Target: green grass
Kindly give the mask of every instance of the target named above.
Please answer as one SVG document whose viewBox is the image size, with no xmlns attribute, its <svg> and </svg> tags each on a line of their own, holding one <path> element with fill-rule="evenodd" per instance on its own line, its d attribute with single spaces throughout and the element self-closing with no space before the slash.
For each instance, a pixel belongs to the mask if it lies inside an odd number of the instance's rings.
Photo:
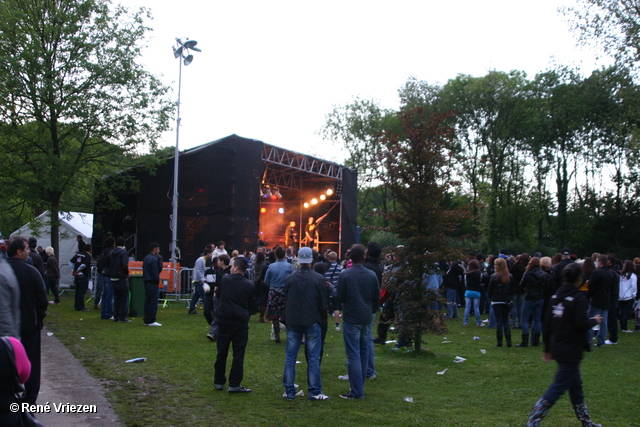
<svg viewBox="0 0 640 427">
<path fill-rule="evenodd" d="M 322 366 L 323 392 L 331 397 L 330 401 L 311 402 L 306 399 L 306 364 L 301 350 L 296 381 L 305 392 L 305 397 L 290 401 L 283 399 L 282 375 L 284 362 L 284 344 L 277 345 L 269 339 L 270 325 L 259 323 L 254 315 L 250 323 L 250 336 L 245 361 L 244 385 L 254 390 L 248 395 L 235 395 L 213 389 L 213 368 L 217 347 L 205 338 L 208 328 L 202 315 L 188 315 L 184 303 L 173 303 L 167 308 L 159 308 L 158 321 L 164 325 L 159 328 L 144 327 L 140 317 L 127 325 L 99 319 L 99 310 L 81 314 L 73 310 L 73 295 L 65 294 L 61 306 L 51 306 L 45 323 L 96 378 L 103 379 L 108 389 L 107 396 L 126 426 L 280 426 L 303 425 L 328 426 L 523 426 L 533 404 L 552 382 L 556 363 L 541 362 L 541 348 L 496 348 L 495 331 L 487 328 L 465 327 L 455 321 L 448 323 L 449 331 L 441 336 L 426 336 L 428 351 L 417 355 L 405 349 L 395 350 L 392 345 L 376 346 L 376 367 L 379 378 L 365 382 L 365 400 L 341 400 L 338 395 L 349 390 L 348 381 L 338 380 L 336 376 L 347 373 L 341 333 L 329 329 Z M 640 335 L 620 333 L 620 344 L 587 353 L 581 367 L 587 404 L 595 421 L 606 426 L 640 426 L 640 366 L 638 362 Z M 579 426 L 566 394 L 551 411 L 544 424 L 549 426 Z M 123 361 L 137 357 L 147 357 L 146 363 L 128 364 Z M 454 364 L 455 355 L 467 358 L 466 362 Z M 514 343 L 519 342 L 520 330 L 515 330 Z M 446 369 L 444 376 L 435 374 Z M 413 404 L 404 400 L 413 397 Z"/>
</svg>

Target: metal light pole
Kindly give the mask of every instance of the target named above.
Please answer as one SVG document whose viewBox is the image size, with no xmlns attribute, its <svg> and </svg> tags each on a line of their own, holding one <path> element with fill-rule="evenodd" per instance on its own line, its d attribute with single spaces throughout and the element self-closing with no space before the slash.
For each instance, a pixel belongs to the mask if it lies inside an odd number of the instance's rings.
<svg viewBox="0 0 640 427">
<path fill-rule="evenodd" d="M 186 39 L 183 43 L 182 38 L 176 38 L 176 46 L 173 46 L 174 58 L 180 58 L 179 65 L 178 99 L 177 104 L 176 139 L 174 161 L 174 183 L 172 205 L 171 227 L 172 229 L 172 240 L 170 249 L 171 255 L 170 261 L 172 262 L 175 270 L 177 259 L 176 253 L 177 247 L 177 231 L 178 209 L 178 187 L 179 165 L 179 134 L 181 118 L 180 113 L 181 87 L 181 79 L 182 67 L 183 61 L 185 66 L 189 65 L 193 60 L 193 55 L 189 53 L 190 50 L 201 52 L 200 48 L 196 48 L 197 41 Z M 177 283 L 177 279 L 174 283 Z"/>
</svg>

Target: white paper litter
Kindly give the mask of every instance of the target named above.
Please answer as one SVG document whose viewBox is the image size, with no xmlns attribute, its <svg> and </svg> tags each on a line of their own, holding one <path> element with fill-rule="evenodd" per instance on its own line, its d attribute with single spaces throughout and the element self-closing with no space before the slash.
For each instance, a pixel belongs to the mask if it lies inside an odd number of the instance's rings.
<svg viewBox="0 0 640 427">
<path fill-rule="evenodd" d="M 52 332 L 48 332 L 47 335 L 47 336 L 51 337 L 49 336 L 53 336 L 53 333 Z"/>
<path fill-rule="evenodd" d="M 447 368 L 442 371 L 438 372 L 437 371 L 437 375 L 444 375 L 448 369 Z"/>
<path fill-rule="evenodd" d="M 404 399 L 405 401 L 410 403 L 414 403 L 413 397 L 405 397 Z"/>
</svg>

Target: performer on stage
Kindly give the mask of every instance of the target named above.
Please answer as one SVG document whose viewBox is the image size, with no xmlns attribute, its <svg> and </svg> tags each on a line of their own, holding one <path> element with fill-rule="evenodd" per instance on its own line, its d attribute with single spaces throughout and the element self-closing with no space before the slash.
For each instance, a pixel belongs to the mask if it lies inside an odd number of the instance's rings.
<svg viewBox="0 0 640 427">
<path fill-rule="evenodd" d="M 319 248 L 319 233 L 318 226 L 322 221 L 327 216 L 329 212 L 328 212 L 322 216 L 315 221 L 313 217 L 308 217 L 308 223 L 305 227 L 305 236 L 303 242 L 309 247 L 315 248 L 317 251 Z"/>
<path fill-rule="evenodd" d="M 297 241 L 296 222 L 292 220 L 286 228 L 285 233 L 285 246 L 288 248 L 293 247 L 295 250 L 297 246 Z"/>
</svg>

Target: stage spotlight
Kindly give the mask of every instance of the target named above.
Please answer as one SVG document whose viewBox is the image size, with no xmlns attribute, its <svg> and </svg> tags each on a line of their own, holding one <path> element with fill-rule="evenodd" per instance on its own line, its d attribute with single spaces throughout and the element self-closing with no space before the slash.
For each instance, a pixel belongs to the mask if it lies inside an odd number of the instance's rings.
<svg viewBox="0 0 640 427">
<path fill-rule="evenodd" d="M 303 206 L 305 207 L 303 208 L 309 208 L 309 203 L 307 202 L 305 202 Z"/>
<path fill-rule="evenodd" d="M 326 192 L 327 195 L 330 196 L 333 194 L 333 189 L 328 189 Z"/>
<path fill-rule="evenodd" d="M 267 209 L 264 207 L 263 206 L 260 210 L 260 213 L 264 214 L 265 212 L 266 214 Z"/>
<path fill-rule="evenodd" d="M 314 205 L 318 203 L 318 200 L 315 198 L 314 197 L 311 201 L 311 205 L 312 204 Z"/>
<path fill-rule="evenodd" d="M 278 213 L 280 214 L 284 214 L 284 207 L 283 209 L 282 207 L 278 209 Z"/>
<path fill-rule="evenodd" d="M 324 201 L 326 198 L 327 197 L 323 194 L 321 195 L 320 196 L 320 200 Z"/>
</svg>

